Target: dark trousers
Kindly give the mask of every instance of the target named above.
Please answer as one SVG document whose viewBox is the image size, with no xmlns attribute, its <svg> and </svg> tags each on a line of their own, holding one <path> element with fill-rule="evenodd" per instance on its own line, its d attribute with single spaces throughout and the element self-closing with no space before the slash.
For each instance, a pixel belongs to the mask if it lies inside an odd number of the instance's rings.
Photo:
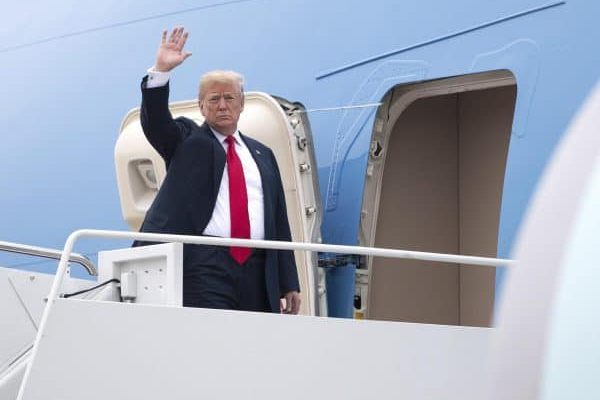
<svg viewBox="0 0 600 400">
<path fill-rule="evenodd" d="M 183 306 L 205 308 L 271 312 L 267 297 L 265 279 L 265 255 L 264 250 L 253 250 L 253 254 L 243 265 L 239 265 L 231 256 L 227 247 L 194 245 L 184 245 Z"/>
</svg>

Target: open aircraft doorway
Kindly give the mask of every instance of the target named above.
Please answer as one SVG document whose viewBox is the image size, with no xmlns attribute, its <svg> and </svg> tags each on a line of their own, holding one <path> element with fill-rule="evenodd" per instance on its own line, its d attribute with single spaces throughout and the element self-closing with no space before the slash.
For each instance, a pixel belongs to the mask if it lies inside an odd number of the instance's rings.
<svg viewBox="0 0 600 400">
<path fill-rule="evenodd" d="M 397 86 L 388 92 L 377 112 L 373 131 L 361 214 L 360 245 L 420 251 L 496 257 L 502 193 L 517 92 L 516 80 L 511 72 L 503 70 Z M 367 258 L 364 269 L 357 270 L 356 302 L 363 317 L 373 319 L 469 326 L 490 326 L 494 307 L 495 268 L 479 267 L 395 259 Z"/>
</svg>

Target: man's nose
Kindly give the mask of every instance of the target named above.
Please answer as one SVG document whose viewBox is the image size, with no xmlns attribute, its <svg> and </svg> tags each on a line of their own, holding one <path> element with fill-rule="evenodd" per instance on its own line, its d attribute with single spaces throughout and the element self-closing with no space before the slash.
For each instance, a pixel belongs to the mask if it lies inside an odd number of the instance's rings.
<svg viewBox="0 0 600 400">
<path fill-rule="evenodd" d="M 227 108 L 227 103 L 224 97 L 225 96 L 220 96 L 218 101 L 217 105 L 219 109 L 223 109 Z"/>
</svg>

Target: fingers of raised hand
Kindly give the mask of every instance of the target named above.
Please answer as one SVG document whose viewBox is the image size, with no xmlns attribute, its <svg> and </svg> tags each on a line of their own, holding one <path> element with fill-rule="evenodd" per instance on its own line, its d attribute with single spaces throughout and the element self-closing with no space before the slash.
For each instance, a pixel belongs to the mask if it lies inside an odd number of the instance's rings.
<svg viewBox="0 0 600 400">
<path fill-rule="evenodd" d="M 184 32 L 179 38 L 176 44 L 178 50 L 182 50 L 188 38 L 189 34 L 188 32 Z"/>
<path fill-rule="evenodd" d="M 183 37 L 186 33 L 183 27 L 178 27 L 174 28 L 170 38 L 170 42 L 177 46 L 178 45 L 180 44 Z"/>
<path fill-rule="evenodd" d="M 181 27 L 174 27 L 167 38 L 167 31 L 163 31 L 161 45 L 169 49 L 177 51 L 181 51 L 185 45 L 186 42 L 189 35 L 189 33 L 185 31 L 185 28 Z"/>
<path fill-rule="evenodd" d="M 181 31 L 184 29 L 181 27 L 174 27 L 171 32 L 168 39 L 169 43 L 176 43 L 177 40 L 181 33 Z"/>
</svg>

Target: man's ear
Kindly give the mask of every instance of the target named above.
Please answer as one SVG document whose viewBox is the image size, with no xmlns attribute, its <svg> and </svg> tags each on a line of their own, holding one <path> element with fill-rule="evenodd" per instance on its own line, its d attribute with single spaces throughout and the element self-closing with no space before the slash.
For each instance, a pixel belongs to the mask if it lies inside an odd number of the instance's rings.
<svg viewBox="0 0 600 400">
<path fill-rule="evenodd" d="M 204 115 L 205 117 L 204 109 L 203 111 L 204 105 L 202 100 L 198 100 L 198 104 L 200 111 L 203 117 Z"/>
<path fill-rule="evenodd" d="M 245 101 L 245 94 L 246 93 L 242 92 L 241 101 L 241 111 L 245 110 L 244 109 Z"/>
</svg>

